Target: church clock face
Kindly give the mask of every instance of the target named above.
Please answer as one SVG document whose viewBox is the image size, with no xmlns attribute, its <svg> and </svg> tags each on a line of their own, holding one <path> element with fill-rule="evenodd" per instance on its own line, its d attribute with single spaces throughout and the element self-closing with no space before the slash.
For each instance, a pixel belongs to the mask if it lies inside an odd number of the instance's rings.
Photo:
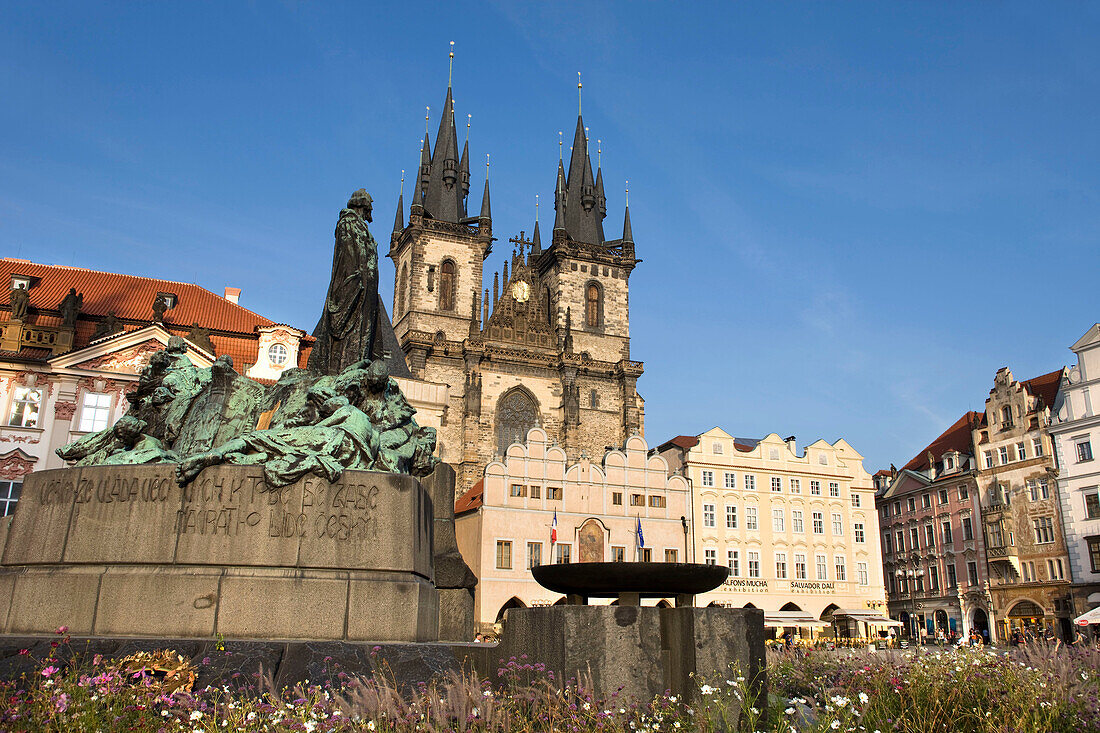
<svg viewBox="0 0 1100 733">
<path fill-rule="evenodd" d="M 517 281 L 512 286 L 512 294 L 514 299 L 518 302 L 522 303 L 527 301 L 530 296 L 530 285 L 525 281 Z"/>
</svg>

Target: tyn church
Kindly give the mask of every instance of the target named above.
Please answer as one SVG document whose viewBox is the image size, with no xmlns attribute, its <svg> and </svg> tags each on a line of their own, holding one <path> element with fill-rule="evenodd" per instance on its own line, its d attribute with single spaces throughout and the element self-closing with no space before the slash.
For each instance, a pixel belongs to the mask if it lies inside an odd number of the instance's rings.
<svg viewBox="0 0 1100 733">
<path fill-rule="evenodd" d="M 479 480 L 486 465 L 538 425 L 575 460 L 585 455 L 595 458 L 644 429 L 644 404 L 635 387 L 644 365 L 631 359 L 629 331 L 629 278 L 637 262 L 627 206 L 621 239 L 605 239 L 606 200 L 601 169 L 593 176 L 584 121 L 578 117 L 568 171 L 559 158 L 554 197 L 556 215 L 549 247 L 543 247 L 537 218 L 530 239 L 521 234 L 509 240 L 514 248 L 501 273 L 493 273 L 491 294 L 484 280 L 483 265 L 493 244 L 489 181 L 487 172 L 479 214 L 470 215 L 467 206 L 470 188 L 469 141 L 459 155 L 450 85 L 433 150 L 426 132 L 406 225 L 403 198 L 399 198 L 389 254 L 395 268 L 393 326 L 414 377 L 449 385 L 449 396 L 439 433 L 440 456 L 458 471 L 457 492 L 462 493 Z"/>
</svg>

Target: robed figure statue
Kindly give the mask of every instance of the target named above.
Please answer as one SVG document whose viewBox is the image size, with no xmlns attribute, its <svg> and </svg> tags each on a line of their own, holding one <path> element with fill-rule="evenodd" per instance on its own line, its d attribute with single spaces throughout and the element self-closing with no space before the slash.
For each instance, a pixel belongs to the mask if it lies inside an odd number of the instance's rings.
<svg viewBox="0 0 1100 733">
<path fill-rule="evenodd" d="M 323 313 L 313 333 L 316 340 L 308 361 L 308 368 L 326 374 L 337 374 L 350 365 L 363 360 L 383 357 L 382 339 L 379 334 L 378 269 L 377 245 L 366 224 L 372 221 L 372 199 L 364 189 L 358 189 L 350 198 L 346 208 L 341 211 L 335 233 L 335 246 L 332 273 Z"/>
</svg>

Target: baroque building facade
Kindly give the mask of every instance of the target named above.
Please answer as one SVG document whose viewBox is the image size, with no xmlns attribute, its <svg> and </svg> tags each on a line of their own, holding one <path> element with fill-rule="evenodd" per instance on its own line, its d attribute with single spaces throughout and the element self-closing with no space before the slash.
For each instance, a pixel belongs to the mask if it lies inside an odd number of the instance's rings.
<svg viewBox="0 0 1100 733">
<path fill-rule="evenodd" d="M 523 441 L 508 446 L 502 459 L 488 463 L 481 480 L 459 498 L 455 507 L 456 534 L 460 551 L 478 579 L 474 614 L 483 630 L 502 620 L 508 608 L 549 605 L 563 601 L 564 597 L 546 590 L 534 580 L 529 569 L 538 564 L 581 562 L 619 562 L 626 561 L 683 562 L 689 548 L 690 494 L 686 478 L 669 474 L 665 459 L 651 454 L 645 439 L 637 435 L 626 440 L 624 448 L 608 451 L 598 463 L 585 457 L 571 462 L 562 446 L 553 446 L 545 429 L 531 428 Z M 611 599 L 593 599 L 592 603 L 609 603 Z M 645 601 L 646 605 L 662 603 L 657 599 Z"/>
<path fill-rule="evenodd" d="M 555 182 L 555 220 L 549 245 L 544 248 L 537 219 L 530 239 L 522 232 L 508 241 L 514 248 L 488 290 L 483 264 L 494 246 L 488 168 L 479 211 L 467 208 L 470 190 L 469 142 L 459 152 L 450 85 L 433 149 L 426 132 L 406 224 L 403 195 L 399 198 L 389 253 L 394 265 L 393 326 L 414 378 L 447 387 L 446 405 L 439 428 L 439 456 L 458 472 L 456 491 L 460 495 L 481 478 L 484 468 L 537 425 L 573 460 L 602 454 L 644 430 L 644 404 L 635 388 L 644 366 L 630 357 L 629 278 L 637 263 L 627 207 L 621 239 L 605 238 L 603 221 L 607 212 L 602 169 L 593 170 L 584 122 L 579 115 L 568 170 L 560 159 Z"/>
<path fill-rule="evenodd" d="M 728 565 L 731 577 L 719 588 L 700 597 L 699 604 L 763 608 L 767 627 L 808 634 L 828 625 L 844 636 L 865 636 L 895 624 L 887 617 L 873 480 L 863 467 L 863 457 L 842 439 L 830 444 L 820 439 L 798 452 L 794 437 L 783 439 L 773 433 L 761 440 L 737 439 L 718 427 L 696 436 L 677 436 L 656 449 L 673 471 L 687 478 L 692 491 L 693 562 Z"/>
<path fill-rule="evenodd" d="M 1017 381 L 1007 367 L 997 371 L 984 411 L 972 427 L 972 438 L 978 465 L 976 477 L 980 498 L 993 608 L 997 616 L 996 635 L 1002 642 L 1018 631 L 1034 635 L 1070 638 L 1072 611 L 1070 595 L 1071 569 L 1064 534 L 1055 459 L 1049 428 L 1065 370 L 1061 369 L 1026 381 Z"/>
<path fill-rule="evenodd" d="M 953 632 L 966 636 L 974 629 L 989 642 L 993 620 L 975 459 L 972 452 L 972 428 L 981 414 L 969 411 L 898 471 L 883 476 L 876 497 L 882 535 L 883 565 L 890 617 L 901 621 L 903 634 L 915 638 Z"/>
<path fill-rule="evenodd" d="M 1094 403 L 1100 396 L 1100 326 L 1095 323 L 1071 348 L 1077 358 L 1077 364 L 1068 369 L 1061 383 L 1061 397 L 1050 427 L 1058 465 L 1057 489 L 1072 577 L 1073 613 L 1079 615 L 1100 605 L 1100 467 L 1094 456 L 1094 444 L 1100 441 L 1100 416 Z"/>
</svg>

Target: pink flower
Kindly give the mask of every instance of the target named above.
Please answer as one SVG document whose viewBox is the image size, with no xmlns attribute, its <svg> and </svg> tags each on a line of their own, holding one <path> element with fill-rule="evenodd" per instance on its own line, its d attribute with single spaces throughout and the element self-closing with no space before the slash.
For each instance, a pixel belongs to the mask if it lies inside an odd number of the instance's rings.
<svg viewBox="0 0 1100 733">
<path fill-rule="evenodd" d="M 19 655 L 25 656 L 29 655 L 29 650 L 27 649 L 22 649 L 20 650 L 19 651 Z"/>
<path fill-rule="evenodd" d="M 41 674 L 45 677 L 50 677 L 54 674 L 59 671 L 58 668 L 51 665 L 42 670 Z"/>
<path fill-rule="evenodd" d="M 63 625 L 57 629 L 57 634 L 64 634 L 68 632 L 69 628 L 69 627 Z"/>
</svg>

